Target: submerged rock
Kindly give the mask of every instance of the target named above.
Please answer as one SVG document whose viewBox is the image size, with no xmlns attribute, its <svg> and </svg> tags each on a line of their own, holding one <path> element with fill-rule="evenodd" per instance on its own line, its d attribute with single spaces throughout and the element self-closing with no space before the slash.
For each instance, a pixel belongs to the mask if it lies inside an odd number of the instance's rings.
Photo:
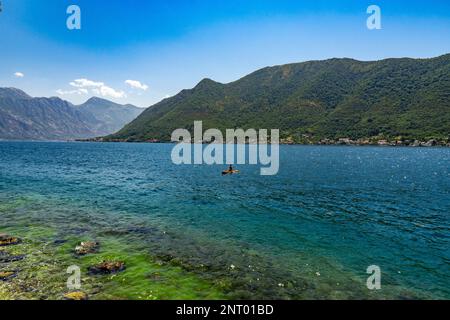
<svg viewBox="0 0 450 320">
<path fill-rule="evenodd" d="M 75 253 L 78 255 L 84 255 L 88 254 L 97 253 L 99 249 L 99 243 L 97 242 L 88 241 L 86 242 L 82 242 L 78 245 L 75 248 Z"/>
<path fill-rule="evenodd" d="M 88 272 L 91 274 L 111 274 L 120 272 L 125 270 L 126 267 L 124 262 L 118 261 L 105 261 L 101 263 L 88 268 Z"/>
<path fill-rule="evenodd" d="M 11 236 L 4 234 L 0 234 L 0 246 L 6 246 L 19 244 L 21 241 L 22 240 L 16 237 Z"/>
<path fill-rule="evenodd" d="M 126 230 L 127 234 L 131 233 L 142 234 L 142 235 L 153 234 L 158 233 L 158 229 L 151 227 L 141 227 L 137 226 L 139 227 L 131 227 Z"/>
<path fill-rule="evenodd" d="M 7 281 L 13 278 L 17 275 L 17 273 L 13 271 L 0 271 L 0 281 Z"/>
<path fill-rule="evenodd" d="M 25 255 L 10 255 L 6 252 L 4 251 L 0 251 L 0 263 L 6 263 L 18 261 L 23 260 L 25 257 Z"/>
<path fill-rule="evenodd" d="M 88 300 L 88 296 L 86 293 L 79 291 L 75 291 L 77 292 L 71 292 L 64 295 L 64 299 L 67 300 L 77 301 Z"/>
</svg>

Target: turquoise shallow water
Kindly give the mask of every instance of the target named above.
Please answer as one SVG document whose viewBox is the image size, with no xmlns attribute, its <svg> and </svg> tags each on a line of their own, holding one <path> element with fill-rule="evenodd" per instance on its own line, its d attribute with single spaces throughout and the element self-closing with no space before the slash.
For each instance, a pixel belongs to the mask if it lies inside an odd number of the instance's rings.
<svg viewBox="0 0 450 320">
<path fill-rule="evenodd" d="M 222 277 L 231 281 L 232 285 L 223 290 L 231 298 L 312 298 L 450 298 L 450 148 L 315 147 L 311 146 L 280 146 L 280 173 L 275 176 L 259 176 L 259 166 L 240 166 L 240 175 L 221 177 L 222 166 L 175 166 L 170 161 L 171 144 L 110 144 L 86 143 L 0 142 L 0 200 L 6 209 L 0 211 L 0 227 L 12 227 L 46 225 L 58 230 L 57 238 L 69 234 L 91 235 L 100 230 L 113 234 L 119 241 L 136 241 L 138 249 L 166 261 L 179 260 L 186 270 L 208 281 Z M 379 265 L 382 271 L 382 290 L 373 293 L 366 288 L 366 268 L 371 265 Z M 24 205 L 7 206 L 20 200 Z M 202 270 L 185 266 L 206 266 Z"/>
</svg>

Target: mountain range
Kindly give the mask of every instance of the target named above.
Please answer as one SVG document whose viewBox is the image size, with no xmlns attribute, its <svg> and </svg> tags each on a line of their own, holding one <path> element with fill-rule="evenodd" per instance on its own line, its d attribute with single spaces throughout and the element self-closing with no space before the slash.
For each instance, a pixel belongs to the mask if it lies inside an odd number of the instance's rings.
<svg viewBox="0 0 450 320">
<path fill-rule="evenodd" d="M 192 89 L 185 90 L 148 108 L 138 117 L 118 132 L 102 139 L 106 141 L 169 141 L 173 129 L 182 128 L 192 130 L 194 121 L 202 120 L 204 129 L 217 128 L 223 131 L 228 128 L 280 129 L 282 139 L 294 142 L 316 142 L 322 139 L 442 139 L 448 141 L 450 133 L 450 54 L 428 59 L 399 58 L 365 62 L 346 58 L 290 64 L 263 68 L 227 85 L 206 78 Z"/>
<path fill-rule="evenodd" d="M 130 105 L 121 105 L 104 99 L 93 97 L 81 105 L 76 105 L 56 97 L 46 98 L 35 98 L 16 88 L 0 88 L 0 139 L 19 140 L 62 140 L 88 138 L 110 134 L 116 132 L 139 115 L 143 109 Z"/>
</svg>

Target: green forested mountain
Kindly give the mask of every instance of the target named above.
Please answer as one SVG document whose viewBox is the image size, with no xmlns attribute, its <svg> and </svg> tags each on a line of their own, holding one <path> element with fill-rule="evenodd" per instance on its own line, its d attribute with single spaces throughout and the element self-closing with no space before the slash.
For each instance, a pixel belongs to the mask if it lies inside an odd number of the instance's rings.
<svg viewBox="0 0 450 320">
<path fill-rule="evenodd" d="M 203 120 L 205 128 L 254 128 L 279 129 L 283 138 L 289 137 L 295 141 L 346 138 L 354 139 L 375 137 L 415 139 L 448 139 L 450 132 L 450 54 L 431 59 L 392 59 L 370 62 L 363 62 L 350 59 L 334 59 L 323 61 L 315 61 L 264 68 L 231 83 L 223 84 L 207 79 L 202 80 L 195 88 L 181 91 L 178 95 L 164 100 L 151 107 L 117 133 L 106 138 L 106 140 L 145 141 L 150 139 L 169 140 L 173 130 L 177 128 L 192 129 L 194 120 Z"/>
</svg>

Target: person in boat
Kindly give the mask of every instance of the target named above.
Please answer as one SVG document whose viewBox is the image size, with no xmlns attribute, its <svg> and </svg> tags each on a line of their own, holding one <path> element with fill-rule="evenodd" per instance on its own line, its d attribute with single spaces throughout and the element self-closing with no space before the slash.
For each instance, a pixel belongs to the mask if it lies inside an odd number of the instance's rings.
<svg viewBox="0 0 450 320">
<path fill-rule="evenodd" d="M 222 171 L 222 175 L 233 174 L 238 172 L 238 170 L 235 170 L 231 164 L 230 164 L 228 168 L 228 170 Z"/>
</svg>

